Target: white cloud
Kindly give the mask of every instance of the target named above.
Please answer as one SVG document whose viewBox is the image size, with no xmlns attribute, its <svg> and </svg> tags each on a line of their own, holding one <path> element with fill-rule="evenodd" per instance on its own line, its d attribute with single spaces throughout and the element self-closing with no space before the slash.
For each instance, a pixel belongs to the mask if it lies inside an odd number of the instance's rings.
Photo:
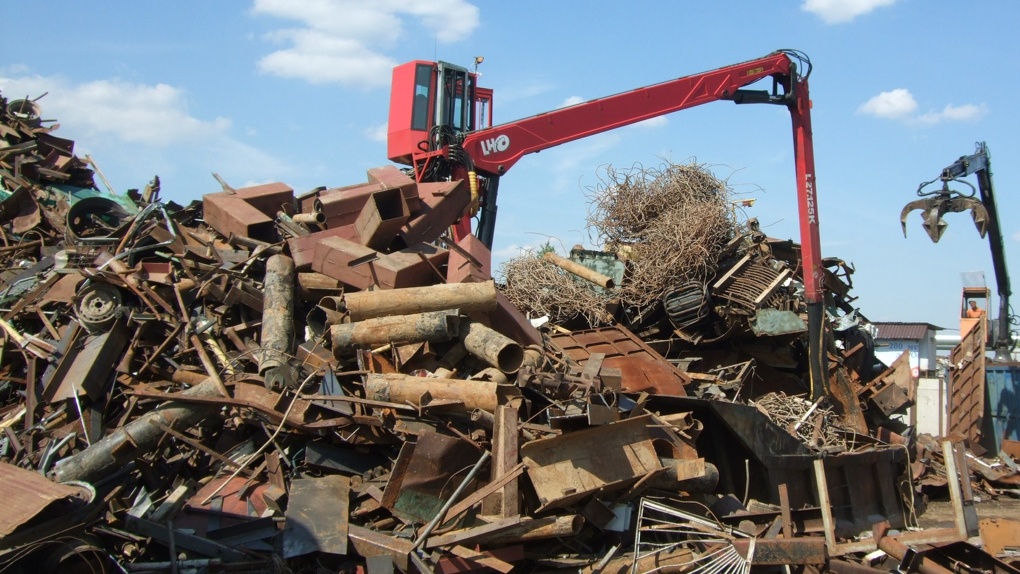
<svg viewBox="0 0 1020 574">
<path fill-rule="evenodd" d="M 168 183 L 175 181 L 193 181 L 196 173 L 244 174 L 245 178 L 267 181 L 289 174 L 292 168 L 266 152 L 237 139 L 231 134 L 232 122 L 227 118 L 201 119 L 189 113 L 186 90 L 165 84 L 136 84 L 117 79 L 101 80 L 75 84 L 64 78 L 33 75 L 16 76 L 9 68 L 0 71 L 0 89 L 6 96 L 38 98 L 42 119 L 58 119 L 61 127 L 55 135 L 75 140 L 75 153 L 80 156 L 93 154 L 117 188 L 143 185 L 153 173 L 159 173 L 164 181 L 164 199 L 191 200 L 196 193 L 215 191 L 219 187 L 211 177 L 196 189 L 184 188 Z"/>
<path fill-rule="evenodd" d="M 16 78 L 0 77 L 0 90 L 6 93 L 30 95 L 33 99 L 46 94 L 39 102 L 44 119 L 56 117 L 66 124 L 71 124 L 88 135 L 111 135 L 120 141 L 159 147 L 224 134 L 232 126 L 229 119 L 220 117 L 210 120 L 202 120 L 189 115 L 185 90 L 165 84 L 148 85 L 131 83 L 116 79 L 95 81 L 74 85 L 61 78 L 36 76 L 23 76 Z"/>
<path fill-rule="evenodd" d="M 859 107 L 857 112 L 877 117 L 892 119 L 904 118 L 914 113 L 918 106 L 912 94 L 907 89 L 899 88 L 886 92 L 882 92 L 878 95 L 873 97 Z"/>
<path fill-rule="evenodd" d="M 876 9 L 893 5 L 898 0 L 804 0 L 801 6 L 801 10 L 815 14 L 828 24 L 847 23 L 862 15 L 868 14 Z"/>
<path fill-rule="evenodd" d="M 930 112 L 922 115 L 917 118 L 921 123 L 932 124 L 940 123 L 944 121 L 973 121 L 979 119 L 988 113 L 987 106 L 983 104 L 978 105 L 970 104 L 959 106 L 954 106 L 949 104 L 940 112 Z"/>
<path fill-rule="evenodd" d="M 585 99 L 579 96 L 570 96 L 564 100 L 560 107 L 567 107 L 575 105 L 582 103 L 586 101 Z"/>
<path fill-rule="evenodd" d="M 469 36 L 479 24 L 479 9 L 463 0 L 432 0 L 428 2 L 408 2 L 404 0 L 376 0 L 369 2 L 354 0 L 305 0 L 301 2 L 286 0 L 254 0 L 253 13 L 297 21 L 301 27 L 277 30 L 267 35 L 268 40 L 290 46 L 271 53 L 260 60 L 258 66 L 261 71 L 277 76 L 301 79 L 315 84 L 332 83 L 369 88 L 386 85 L 395 62 L 383 54 L 384 50 L 395 45 L 405 34 L 403 21 L 407 18 L 414 19 L 431 32 L 440 43 L 451 43 Z"/>
<path fill-rule="evenodd" d="M 948 104 L 940 111 L 916 115 L 918 105 L 914 97 L 908 89 L 898 88 L 873 97 L 859 107 L 857 111 L 863 114 L 886 119 L 903 120 L 909 122 L 931 125 L 948 121 L 975 121 L 987 114 L 988 110 L 986 104 L 966 104 L 958 106 Z"/>
<path fill-rule="evenodd" d="M 383 142 L 388 142 L 388 123 L 385 123 L 367 128 L 364 132 L 365 136 L 372 141 Z"/>
</svg>

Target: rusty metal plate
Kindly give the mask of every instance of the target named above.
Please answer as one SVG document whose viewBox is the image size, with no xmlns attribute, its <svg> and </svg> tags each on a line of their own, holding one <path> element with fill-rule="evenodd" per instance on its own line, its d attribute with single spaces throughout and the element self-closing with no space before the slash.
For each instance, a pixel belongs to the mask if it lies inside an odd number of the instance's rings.
<svg viewBox="0 0 1020 574">
<path fill-rule="evenodd" d="M 0 486 L 5 494 L 5 509 L 0 518 L 0 539 L 11 534 L 37 516 L 48 514 L 50 518 L 66 513 L 68 509 L 91 502 L 91 495 L 83 487 L 55 483 L 38 473 L 0 462 Z"/>
<path fill-rule="evenodd" d="M 690 378 L 628 330 L 620 325 L 603 328 L 553 334 L 551 339 L 565 354 L 583 367 L 591 356 L 598 353 L 605 354 L 604 368 L 620 369 L 622 376 L 622 390 L 626 392 L 650 392 L 663 395 L 686 396 L 684 386 L 690 382 Z"/>
<path fill-rule="evenodd" d="M 978 444 L 981 436 L 981 423 L 984 412 L 985 378 L 985 326 L 983 322 L 978 322 L 952 351 L 950 356 L 951 368 L 950 374 L 948 432 L 955 433 L 966 438 L 972 447 Z"/>
<path fill-rule="evenodd" d="M 608 491 L 626 487 L 647 474 L 662 468 L 647 426 L 653 423 L 651 414 L 624 421 L 529 442 L 520 448 L 522 460 L 527 464 L 527 473 L 541 504 L 539 512 L 573 503 L 596 491 Z"/>
<path fill-rule="evenodd" d="M 286 525 L 284 533 L 283 554 L 285 559 L 316 552 L 340 555 L 346 555 L 348 544 L 348 527 L 350 482 L 348 477 L 337 475 L 332 475 L 319 478 L 304 478 L 291 481 L 286 515 Z"/>
</svg>

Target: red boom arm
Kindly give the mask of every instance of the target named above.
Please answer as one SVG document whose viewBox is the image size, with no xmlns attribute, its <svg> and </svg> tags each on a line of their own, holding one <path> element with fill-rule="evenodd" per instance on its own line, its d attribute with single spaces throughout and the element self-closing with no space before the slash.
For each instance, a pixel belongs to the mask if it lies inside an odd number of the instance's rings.
<svg viewBox="0 0 1020 574">
<path fill-rule="evenodd" d="M 801 237 L 804 265 L 804 278 L 807 302 L 812 303 L 822 302 L 822 277 L 810 118 L 810 103 L 806 78 L 797 77 L 796 67 L 787 52 L 776 52 L 766 57 L 625 92 L 465 134 L 461 146 L 471 159 L 476 172 L 497 176 L 504 174 L 524 155 L 544 150 L 558 145 L 669 113 L 720 100 L 742 100 L 741 88 L 770 76 L 788 91 L 780 98 L 760 102 L 786 104 L 792 115 Z"/>
<path fill-rule="evenodd" d="M 463 133 L 458 144 L 470 159 L 471 170 L 466 165 L 454 171 L 454 177 L 470 177 L 469 170 L 489 176 L 495 182 L 523 156 L 575 140 L 673 112 L 720 100 L 731 100 L 737 103 L 768 103 L 786 105 L 791 115 L 792 122 L 805 296 L 808 310 L 810 382 L 813 396 L 817 397 L 827 391 L 824 348 L 823 285 L 824 272 L 821 261 L 817 202 L 810 114 L 811 105 L 807 79 L 811 67 L 802 54 L 793 51 L 779 51 L 762 58 L 652 85 L 480 130 Z M 744 87 L 769 77 L 773 79 L 773 92 L 744 90 Z M 487 222 L 486 235 L 491 236 L 493 221 Z M 807 72 L 798 70 L 796 60 L 807 66 Z M 419 155 L 423 158 L 436 152 Z"/>
</svg>

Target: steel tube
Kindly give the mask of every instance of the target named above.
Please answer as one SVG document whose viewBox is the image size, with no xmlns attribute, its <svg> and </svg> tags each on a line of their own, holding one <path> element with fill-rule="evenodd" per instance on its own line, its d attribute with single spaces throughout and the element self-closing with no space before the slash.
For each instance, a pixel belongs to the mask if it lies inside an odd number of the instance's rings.
<svg viewBox="0 0 1020 574">
<path fill-rule="evenodd" d="M 326 309 L 347 312 L 351 322 L 391 315 L 406 315 L 456 309 L 466 313 L 473 312 L 487 312 L 496 309 L 496 289 L 493 281 L 474 283 L 439 284 L 431 286 L 355 292 L 346 294 L 342 297 L 329 297 L 322 300 L 319 305 Z"/>
<path fill-rule="evenodd" d="M 462 337 L 462 341 L 466 350 L 472 355 L 505 373 L 510 374 L 516 373 L 522 365 L 524 360 L 524 350 L 521 345 L 509 338 L 479 323 L 473 321 L 468 323 Z"/>
<path fill-rule="evenodd" d="M 267 261 L 264 284 L 262 325 L 260 345 L 262 349 L 259 362 L 259 373 L 264 374 L 268 369 L 286 365 L 291 351 L 291 345 L 294 338 L 294 298 L 296 273 L 293 259 L 284 255 L 279 254 L 271 256 Z"/>
<path fill-rule="evenodd" d="M 510 544 L 533 540 L 577 536 L 586 521 L 582 515 L 571 515 L 555 516 L 532 519 L 522 519 L 520 524 L 510 529 L 482 537 L 474 541 L 481 544 Z"/>
<path fill-rule="evenodd" d="M 887 554 L 899 560 L 903 560 L 910 549 L 907 545 L 893 537 L 889 536 L 883 536 L 878 541 L 878 547 Z M 913 564 L 921 574 L 953 574 L 952 570 L 946 568 L 922 556 L 916 559 Z"/>
<path fill-rule="evenodd" d="M 150 451 L 157 446 L 164 433 L 157 423 L 176 429 L 192 427 L 219 410 L 219 405 L 168 401 L 154 410 L 138 418 L 80 452 L 57 462 L 51 476 L 59 483 L 75 480 L 93 483 L 115 472 L 128 462 Z M 209 377 L 200 384 L 181 392 L 181 396 L 218 398 L 222 396 L 215 381 Z"/>
<path fill-rule="evenodd" d="M 394 342 L 408 343 L 431 342 L 435 343 L 448 341 L 456 337 L 460 321 L 456 311 L 443 311 L 413 315 L 401 315 L 369 319 L 355 323 L 334 324 L 329 327 L 334 356 L 339 356 L 357 347 L 382 345 Z"/>
<path fill-rule="evenodd" d="M 297 213 L 292 216 L 292 220 L 296 223 L 322 225 L 326 223 L 326 216 L 321 212 L 315 212 L 313 213 Z"/>
<path fill-rule="evenodd" d="M 460 403 L 456 409 L 469 412 L 478 409 L 492 413 L 499 407 L 500 390 L 498 384 L 491 382 L 454 379 L 445 379 L 418 377 L 396 373 L 368 375 L 364 386 L 366 398 L 396 403 L 417 405 L 426 392 L 435 401 L 456 401 Z M 515 391 L 516 387 L 504 386 L 505 392 L 511 393 Z"/>
<path fill-rule="evenodd" d="M 612 278 L 592 270 L 578 263 L 562 257 L 552 252 L 548 252 L 543 255 L 543 259 L 572 274 L 582 279 L 606 289 L 613 289 L 615 285 Z"/>
</svg>

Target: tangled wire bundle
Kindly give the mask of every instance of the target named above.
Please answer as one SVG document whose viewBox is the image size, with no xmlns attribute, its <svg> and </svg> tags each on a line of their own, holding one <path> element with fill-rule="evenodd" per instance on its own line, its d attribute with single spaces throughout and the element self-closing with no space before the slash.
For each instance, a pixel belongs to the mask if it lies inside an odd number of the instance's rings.
<svg viewBox="0 0 1020 574">
<path fill-rule="evenodd" d="M 501 272 L 507 283 L 500 289 L 516 307 L 532 316 L 548 316 L 553 323 L 560 323 L 581 316 L 593 326 L 611 323 L 612 319 L 606 308 L 611 296 L 605 292 L 597 292 L 593 286 L 533 254 L 507 260 L 501 267 Z"/>
<path fill-rule="evenodd" d="M 820 406 L 811 411 L 813 403 L 809 400 L 795 396 L 788 396 L 780 391 L 763 395 L 751 404 L 776 424 L 793 434 L 807 446 L 820 450 L 848 450 L 848 444 L 844 434 L 845 430 L 839 422 L 838 416 L 831 408 Z"/>
<path fill-rule="evenodd" d="M 598 184 L 589 191 L 588 234 L 609 250 L 619 250 L 629 257 L 628 277 L 619 291 L 620 298 L 626 304 L 642 307 L 661 299 L 667 292 L 686 282 L 706 280 L 716 269 L 718 258 L 727 241 L 732 238 L 736 227 L 729 201 L 729 188 L 703 165 L 693 163 L 667 164 L 659 168 L 634 167 L 622 171 L 607 166 Z"/>
</svg>

